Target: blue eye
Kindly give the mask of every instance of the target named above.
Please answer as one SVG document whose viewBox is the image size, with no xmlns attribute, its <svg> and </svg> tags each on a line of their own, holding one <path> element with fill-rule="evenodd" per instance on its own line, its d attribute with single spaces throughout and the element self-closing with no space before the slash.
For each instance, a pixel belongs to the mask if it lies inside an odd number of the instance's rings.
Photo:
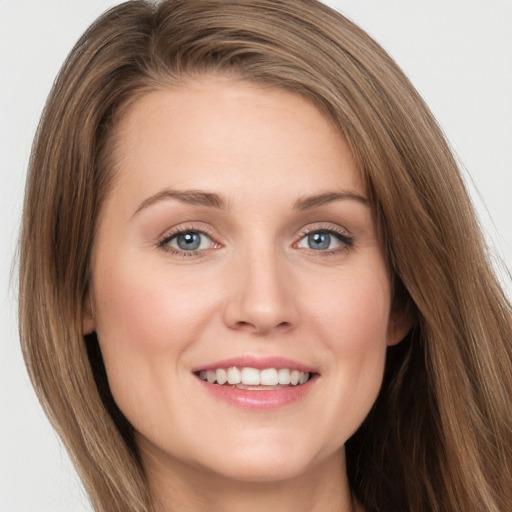
<svg viewBox="0 0 512 512">
<path fill-rule="evenodd" d="M 175 250 L 189 252 L 197 251 L 207 249 L 212 246 L 212 241 L 210 237 L 204 233 L 197 231 L 183 231 L 175 234 L 164 239 L 160 244 L 161 247 L 168 250 Z"/>
<path fill-rule="evenodd" d="M 307 234 L 298 242 L 297 247 L 309 249 L 316 251 L 330 251 L 348 247 L 352 244 L 352 238 L 347 235 L 335 232 L 336 231 L 319 230 L 313 231 Z"/>
<path fill-rule="evenodd" d="M 325 250 L 330 248 L 331 242 L 331 235 L 328 233 L 313 233 L 306 237 L 309 248 L 316 250 Z"/>
<path fill-rule="evenodd" d="M 176 236 L 176 243 L 179 248 L 183 250 L 196 250 L 200 248 L 201 242 L 201 235 L 198 233 L 186 233 L 184 234 L 180 234 Z"/>
</svg>

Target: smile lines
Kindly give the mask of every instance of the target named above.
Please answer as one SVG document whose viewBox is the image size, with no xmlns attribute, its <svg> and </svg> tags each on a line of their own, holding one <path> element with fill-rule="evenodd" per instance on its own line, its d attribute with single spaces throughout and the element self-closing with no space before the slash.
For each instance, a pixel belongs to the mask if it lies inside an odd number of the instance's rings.
<svg viewBox="0 0 512 512">
<path fill-rule="evenodd" d="M 310 373 L 297 370 L 292 370 L 284 368 L 280 369 L 271 368 L 260 370 L 250 367 L 244 367 L 242 368 L 234 367 L 203 370 L 197 373 L 200 379 L 209 383 L 214 384 L 223 385 L 227 384 L 232 385 L 257 386 L 295 386 L 305 384 L 311 377 Z"/>
</svg>

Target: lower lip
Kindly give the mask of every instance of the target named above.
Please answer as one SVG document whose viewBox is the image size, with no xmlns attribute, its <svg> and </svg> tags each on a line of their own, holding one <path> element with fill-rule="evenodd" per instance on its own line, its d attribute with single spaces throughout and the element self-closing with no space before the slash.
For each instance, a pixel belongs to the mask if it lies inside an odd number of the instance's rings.
<svg viewBox="0 0 512 512">
<path fill-rule="evenodd" d="M 216 398 L 224 401 L 232 405 L 243 409 L 264 411 L 278 409 L 303 399 L 315 384 L 317 377 L 315 374 L 307 383 L 301 385 L 269 390 L 250 390 L 240 389 L 231 386 L 212 384 L 198 378 L 199 383 L 203 386 L 206 391 L 210 393 Z"/>
</svg>

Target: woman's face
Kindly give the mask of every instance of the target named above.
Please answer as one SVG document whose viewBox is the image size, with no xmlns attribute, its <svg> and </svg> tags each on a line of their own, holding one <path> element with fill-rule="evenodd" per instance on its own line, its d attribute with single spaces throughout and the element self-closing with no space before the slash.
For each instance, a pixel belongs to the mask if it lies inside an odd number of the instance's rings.
<svg viewBox="0 0 512 512">
<path fill-rule="evenodd" d="M 84 332 L 96 330 L 114 399 L 134 428 L 143 460 L 160 468 L 203 470 L 238 480 L 273 480 L 340 465 L 345 441 L 354 433 L 370 410 L 380 388 L 387 344 L 398 342 L 404 333 L 402 323 L 390 314 L 390 282 L 367 197 L 349 147 L 338 131 L 313 105 L 294 93 L 234 81 L 205 78 L 183 86 L 150 93 L 135 102 L 120 122 L 114 151 L 115 179 L 100 216 L 92 264 L 91 315 L 85 315 Z"/>
</svg>

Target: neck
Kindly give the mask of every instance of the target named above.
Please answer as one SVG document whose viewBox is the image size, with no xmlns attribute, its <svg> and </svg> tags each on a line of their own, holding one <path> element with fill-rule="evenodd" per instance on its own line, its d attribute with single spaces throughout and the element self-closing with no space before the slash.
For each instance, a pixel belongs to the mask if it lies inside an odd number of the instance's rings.
<svg viewBox="0 0 512 512">
<path fill-rule="evenodd" d="M 344 452 L 333 455 L 319 464 L 298 474 L 282 480 L 262 481 L 238 480 L 200 468 L 192 467 L 174 459 L 171 464 L 145 458 L 145 467 L 155 504 L 155 512 L 185 511 L 190 512 L 233 512 L 252 512 L 259 510 L 274 512 L 361 512 L 353 503 L 346 475 Z"/>
</svg>

